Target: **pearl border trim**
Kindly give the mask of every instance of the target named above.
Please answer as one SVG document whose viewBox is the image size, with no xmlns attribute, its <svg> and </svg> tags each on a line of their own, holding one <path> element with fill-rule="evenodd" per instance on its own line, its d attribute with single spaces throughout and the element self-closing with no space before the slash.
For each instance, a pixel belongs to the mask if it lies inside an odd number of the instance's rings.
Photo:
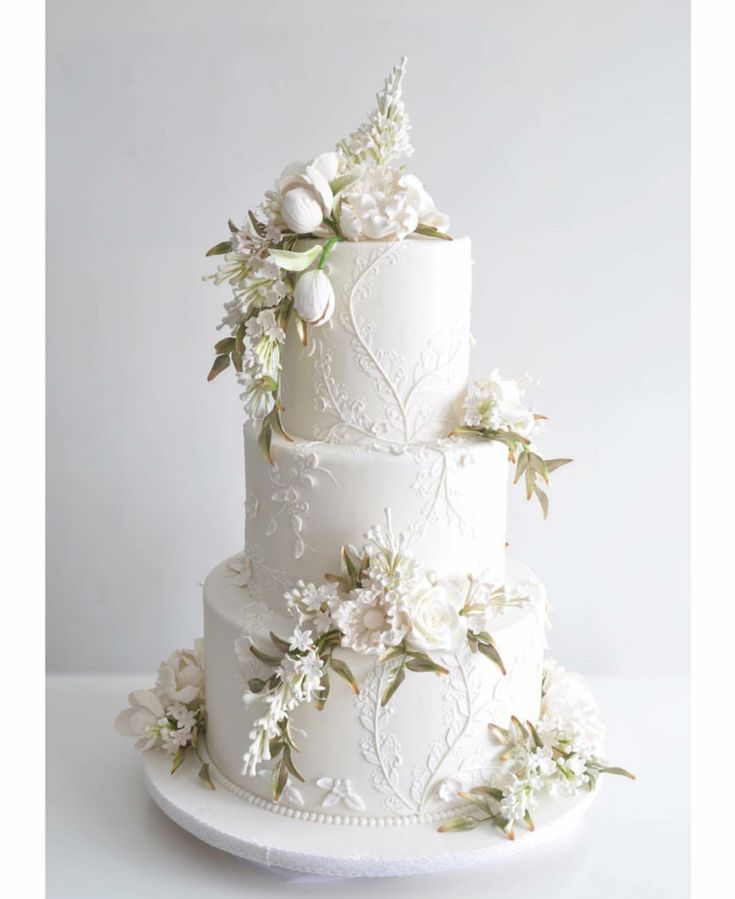
<svg viewBox="0 0 735 899">
<path fill-rule="evenodd" d="M 250 792 L 231 781 L 216 766 L 207 750 L 205 739 L 201 738 L 198 747 L 203 758 L 209 766 L 212 779 L 218 784 L 236 796 L 257 807 L 271 811 L 289 818 L 324 824 L 374 827 L 385 826 L 405 826 L 439 822 L 472 810 L 473 806 L 468 804 L 441 811 L 428 814 L 397 816 L 369 816 L 335 815 L 316 812 L 303 811 L 265 799 Z"/>
</svg>

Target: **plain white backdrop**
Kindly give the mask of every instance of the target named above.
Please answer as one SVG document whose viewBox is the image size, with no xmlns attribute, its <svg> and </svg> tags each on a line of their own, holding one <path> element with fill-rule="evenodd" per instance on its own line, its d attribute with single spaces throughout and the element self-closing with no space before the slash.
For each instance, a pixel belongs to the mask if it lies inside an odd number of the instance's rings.
<svg viewBox="0 0 735 899">
<path fill-rule="evenodd" d="M 241 219 L 287 162 L 326 150 L 363 119 L 385 74 L 404 52 L 410 59 L 405 95 L 417 149 L 411 165 L 452 220 L 452 231 L 474 240 L 473 372 L 499 367 L 511 375 L 528 368 L 541 379 L 536 405 L 552 417 L 543 440 L 548 455 L 573 455 L 576 464 L 554 475 L 549 521 L 512 491 L 508 535 L 514 552 L 544 577 L 554 606 L 550 648 L 567 665 L 595 674 L 687 673 L 689 636 L 688 187 L 688 5 L 680 0 L 487 0 L 479 2 L 268 3 L 68 0 L 48 6 L 48 535 L 48 659 L 51 670 L 147 670 L 172 647 L 188 644 L 201 630 L 200 581 L 217 561 L 241 547 L 243 491 L 241 420 L 236 385 L 226 376 L 205 384 L 225 290 L 200 281 L 212 268 L 202 253 L 226 234 L 226 218 Z"/>
</svg>

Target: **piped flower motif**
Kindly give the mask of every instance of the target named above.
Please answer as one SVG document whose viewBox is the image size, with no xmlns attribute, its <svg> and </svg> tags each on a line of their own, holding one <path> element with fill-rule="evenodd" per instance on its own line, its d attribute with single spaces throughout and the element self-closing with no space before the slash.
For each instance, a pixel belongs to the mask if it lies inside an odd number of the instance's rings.
<svg viewBox="0 0 735 899">
<path fill-rule="evenodd" d="M 316 786 L 326 791 L 321 801 L 322 807 L 331 807 L 340 804 L 354 811 L 364 811 L 365 803 L 353 789 L 349 779 L 343 778 L 320 777 L 316 781 Z"/>
<path fill-rule="evenodd" d="M 297 807 L 303 807 L 304 801 L 302 793 L 296 788 L 290 779 L 284 786 L 282 795 L 288 804 Z M 258 772 L 258 776 L 265 781 L 271 782 L 273 778 L 273 773 L 271 769 L 264 768 Z"/>
</svg>

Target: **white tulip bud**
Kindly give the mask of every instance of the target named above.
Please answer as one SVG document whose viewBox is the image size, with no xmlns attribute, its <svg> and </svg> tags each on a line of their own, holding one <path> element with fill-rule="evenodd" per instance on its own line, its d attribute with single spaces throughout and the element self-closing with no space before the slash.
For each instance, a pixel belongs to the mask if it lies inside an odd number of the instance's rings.
<svg viewBox="0 0 735 899">
<path fill-rule="evenodd" d="M 297 282 L 294 294 L 294 304 L 296 310 L 303 320 L 318 326 L 323 324 L 330 319 L 334 311 L 335 303 L 335 294 L 329 278 L 320 270 L 311 270 L 302 274 Z"/>
<path fill-rule="evenodd" d="M 290 230 L 297 234 L 308 234 L 320 226 L 323 220 L 323 213 L 322 208 L 313 191 L 303 187 L 294 187 L 283 194 L 281 205 L 281 214 L 284 221 Z"/>
</svg>

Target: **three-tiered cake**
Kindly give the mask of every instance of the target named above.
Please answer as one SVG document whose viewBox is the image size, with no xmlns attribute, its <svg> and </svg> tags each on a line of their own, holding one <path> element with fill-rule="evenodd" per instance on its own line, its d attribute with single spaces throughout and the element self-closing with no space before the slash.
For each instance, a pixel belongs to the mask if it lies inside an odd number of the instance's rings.
<svg viewBox="0 0 735 899">
<path fill-rule="evenodd" d="M 610 769 L 600 757 L 602 732 L 590 692 L 578 676 L 544 662 L 546 599 L 542 584 L 523 564 L 506 558 L 506 497 L 511 461 L 529 499 L 537 498 L 546 516 L 548 475 L 569 459 L 544 460 L 532 441 L 542 416 L 527 405 L 522 384 L 502 379 L 497 371 L 469 385 L 471 241 L 449 237 L 447 224 L 421 183 L 398 163 L 412 153 L 401 92 L 405 61 L 393 71 L 366 123 L 329 153 L 287 168 L 261 206 L 209 253 L 225 257 L 214 279 L 232 286 L 210 379 L 232 366 L 243 388 L 246 495 L 245 552 L 220 564 L 204 582 L 205 641 L 163 662 L 154 690 L 134 692 L 117 728 L 138 737 L 141 748 L 170 752 L 174 772 L 189 753 L 200 757 L 200 777 L 210 788 L 219 785 L 252 804 L 298 820 L 339 825 L 433 825 L 443 831 L 468 830 L 488 821 L 512 837 L 517 823 L 533 829 L 532 811 L 544 796 L 574 796 Z"/>
</svg>

